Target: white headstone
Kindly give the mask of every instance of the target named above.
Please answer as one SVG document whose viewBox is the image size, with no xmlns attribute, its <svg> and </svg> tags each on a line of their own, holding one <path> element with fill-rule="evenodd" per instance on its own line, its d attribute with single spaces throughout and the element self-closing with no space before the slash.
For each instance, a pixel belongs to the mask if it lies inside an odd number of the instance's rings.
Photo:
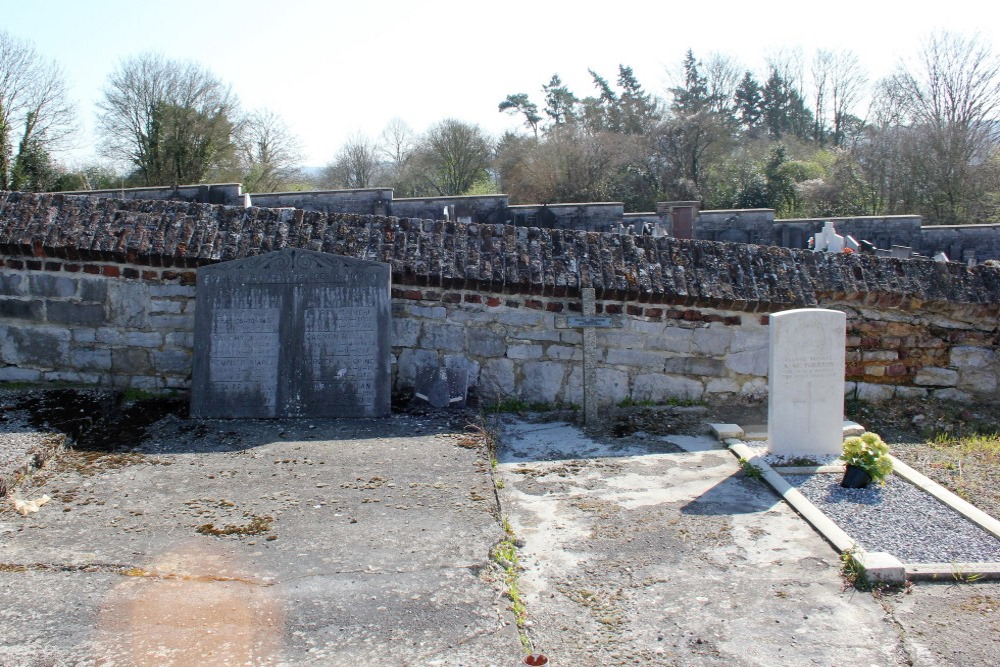
<svg viewBox="0 0 1000 667">
<path fill-rule="evenodd" d="M 826 220 L 822 231 L 814 235 L 814 249 L 818 251 L 835 252 L 841 252 L 845 246 L 845 241 L 844 237 L 836 233 L 833 222 Z"/>
<path fill-rule="evenodd" d="M 824 309 L 797 309 L 771 314 L 770 320 L 769 390 L 768 407 L 768 441 L 770 452 L 780 455 L 812 454 L 822 456 L 840 454 L 842 449 L 844 408 L 846 316 L 843 312 Z"/>
</svg>

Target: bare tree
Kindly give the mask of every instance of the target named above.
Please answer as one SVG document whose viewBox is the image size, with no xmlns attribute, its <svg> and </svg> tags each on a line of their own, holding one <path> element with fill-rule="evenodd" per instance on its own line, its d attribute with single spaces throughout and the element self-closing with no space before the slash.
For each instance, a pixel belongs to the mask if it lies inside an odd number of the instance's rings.
<svg viewBox="0 0 1000 667">
<path fill-rule="evenodd" d="M 240 124 L 240 133 L 238 138 L 239 160 L 242 183 L 247 192 L 273 192 L 285 188 L 300 175 L 301 151 L 301 143 L 289 130 L 279 115 L 267 109 L 259 109 L 251 112 L 245 116 Z"/>
<path fill-rule="evenodd" d="M 324 168 L 321 177 L 321 183 L 324 187 L 358 189 L 375 187 L 380 165 L 378 144 L 367 136 L 357 133 L 350 137 L 340 150 L 334 160 Z"/>
<path fill-rule="evenodd" d="M 832 51 L 824 49 L 817 49 L 812 60 L 810 69 L 813 83 L 814 119 L 813 139 L 818 145 L 824 146 L 826 137 L 826 114 L 828 106 L 827 96 L 835 57 Z"/>
<path fill-rule="evenodd" d="M 727 117 L 733 117 L 736 91 L 744 75 L 744 70 L 734 58 L 725 54 L 715 52 L 710 54 L 704 64 L 703 69 L 711 102 L 712 110 Z"/>
<path fill-rule="evenodd" d="M 50 151 L 69 136 L 74 128 L 74 112 L 68 97 L 62 72 L 55 62 L 47 61 L 39 56 L 31 44 L 15 37 L 4 31 L 0 31 L 0 189 L 38 185 L 36 169 L 47 165 Z M 16 157 L 14 150 L 15 140 L 17 144 Z"/>
<path fill-rule="evenodd" d="M 843 50 L 834 53 L 830 68 L 828 72 L 829 82 L 830 108 L 833 114 L 833 145 L 839 147 L 845 146 L 848 125 L 854 109 L 867 87 L 868 79 L 854 52 Z"/>
<path fill-rule="evenodd" d="M 415 158 L 425 185 L 430 193 L 447 196 L 465 194 L 476 182 L 485 178 L 495 149 L 494 141 L 478 126 L 453 119 L 446 119 L 431 127 L 419 143 L 415 153 Z"/>
<path fill-rule="evenodd" d="M 916 59 L 901 65 L 885 84 L 885 90 L 893 105 L 900 110 L 909 129 L 908 153 L 912 165 L 919 166 L 918 174 L 923 193 L 923 207 L 933 221 L 943 223 L 966 222 L 975 201 L 986 196 L 976 185 L 984 182 L 978 175 L 980 168 L 996 155 L 998 140 L 997 124 L 1000 113 L 1000 60 L 987 41 L 977 35 L 970 37 L 945 32 L 932 35 L 924 44 Z"/>
<path fill-rule="evenodd" d="M 160 55 L 148 53 L 121 62 L 117 70 L 110 75 L 103 99 L 99 104 L 98 128 L 103 138 L 102 152 L 108 158 L 131 165 L 135 170 L 133 179 L 147 185 L 165 185 L 200 182 L 215 167 L 232 159 L 235 147 L 238 101 L 230 88 L 197 63 L 172 61 Z"/>
</svg>

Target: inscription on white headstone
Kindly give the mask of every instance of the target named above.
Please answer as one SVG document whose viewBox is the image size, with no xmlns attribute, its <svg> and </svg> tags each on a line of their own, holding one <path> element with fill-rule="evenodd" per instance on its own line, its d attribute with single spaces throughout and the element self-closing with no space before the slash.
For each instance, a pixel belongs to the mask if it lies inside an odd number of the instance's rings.
<svg viewBox="0 0 1000 667">
<path fill-rule="evenodd" d="M 843 312 L 824 309 L 795 309 L 770 315 L 769 391 L 768 404 L 768 437 L 770 452 L 782 455 L 802 454 L 835 455 L 841 452 L 843 430 L 846 316 Z"/>
</svg>

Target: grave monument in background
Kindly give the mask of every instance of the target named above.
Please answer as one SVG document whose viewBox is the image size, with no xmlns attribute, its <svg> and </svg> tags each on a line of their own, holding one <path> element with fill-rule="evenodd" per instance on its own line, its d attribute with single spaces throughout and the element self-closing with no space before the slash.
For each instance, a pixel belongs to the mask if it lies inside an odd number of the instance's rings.
<svg viewBox="0 0 1000 667">
<path fill-rule="evenodd" d="M 334 417 L 379 417 L 390 413 L 390 265 L 301 249 L 287 249 L 199 268 L 197 279 L 193 373 L 190 414 L 194 417 L 213 418 Z"/>
<path fill-rule="evenodd" d="M 771 452 L 780 455 L 810 454 L 823 456 L 840 454 L 843 440 L 844 408 L 846 315 L 840 311 L 810 308 L 778 312 L 770 316 L 770 344 L 768 386 L 768 444 Z"/>
</svg>

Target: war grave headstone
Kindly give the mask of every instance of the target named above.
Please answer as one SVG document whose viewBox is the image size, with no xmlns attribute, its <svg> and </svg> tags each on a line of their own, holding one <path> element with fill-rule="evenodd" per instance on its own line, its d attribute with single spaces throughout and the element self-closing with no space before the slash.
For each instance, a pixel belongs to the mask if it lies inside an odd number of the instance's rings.
<svg viewBox="0 0 1000 667">
<path fill-rule="evenodd" d="M 263 255 L 202 267 L 197 274 L 191 416 L 205 418 L 348 417 L 379 417 L 390 413 L 390 266 L 386 264 L 299 249 L 285 249 Z"/>
<path fill-rule="evenodd" d="M 797 309 L 771 314 L 770 319 L 770 332 L 768 416 L 768 441 L 770 452 L 780 455 L 812 454 L 825 456 L 840 454 L 843 440 L 846 317 L 843 312 L 824 309 Z"/>
</svg>

